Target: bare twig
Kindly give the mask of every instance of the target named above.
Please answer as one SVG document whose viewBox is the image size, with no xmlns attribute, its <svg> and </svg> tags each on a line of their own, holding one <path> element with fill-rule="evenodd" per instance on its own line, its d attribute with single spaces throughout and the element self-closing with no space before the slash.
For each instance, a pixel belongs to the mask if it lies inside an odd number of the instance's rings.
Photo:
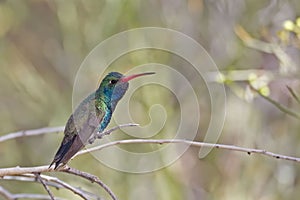
<svg viewBox="0 0 300 200">
<path fill-rule="evenodd" d="M 40 183 L 41 181 L 41 183 L 49 195 L 51 199 L 51 200 L 55 200 L 54 196 L 49 188 L 46 184 L 44 180 L 41 178 L 40 173 L 35 173 L 36 177 L 36 178 Z"/>
<path fill-rule="evenodd" d="M 4 176 L 3 179 L 6 180 L 15 180 L 20 181 L 35 182 L 36 180 L 36 178 L 35 178 L 30 175 L 30 177 L 28 177 L 28 174 L 24 174 L 26 175 L 20 175 L 8 176 Z M 42 179 L 45 183 L 48 186 L 55 187 L 53 188 L 59 189 L 64 188 L 63 186 L 57 183 L 49 181 L 45 179 L 42 178 L 44 177 L 41 177 Z M 94 198 L 95 199 L 99 199 L 99 197 L 98 196 L 94 194 L 84 190 L 80 188 L 78 188 L 78 190 L 85 194 Z"/>
<path fill-rule="evenodd" d="M 75 194 L 81 197 L 86 200 L 88 200 L 89 199 L 83 191 L 78 189 L 79 188 L 76 188 L 63 181 L 62 181 L 59 179 L 55 177 L 43 175 L 40 175 L 40 177 L 44 180 L 56 183 L 69 190 Z M 28 174 L 22 174 L 25 176 L 30 177 L 34 177 L 36 176 L 35 174 L 37 173 L 32 174 L 30 173 Z M 67 166 L 61 169 L 68 168 Z"/>
<path fill-rule="evenodd" d="M 100 180 L 97 176 L 90 174 L 86 172 L 83 172 L 73 168 L 66 168 L 62 170 L 61 171 L 75 175 L 79 176 L 88 180 L 92 182 L 92 183 L 94 182 L 101 186 L 111 197 L 113 200 L 117 200 L 117 198 L 116 196 L 107 185 Z"/>
<path fill-rule="evenodd" d="M 260 154 L 278 159 L 291 161 L 295 162 L 300 163 L 300 158 L 275 153 L 260 149 L 247 148 L 230 145 L 220 144 L 206 143 L 186 140 L 178 139 L 130 139 L 128 140 L 124 140 L 116 141 L 104 144 L 96 147 L 81 151 L 75 155 L 76 156 L 110 147 L 115 145 L 124 144 L 145 144 L 149 143 L 162 145 L 170 143 L 175 144 L 184 144 L 199 147 L 205 147 L 216 148 L 235 151 L 244 152 L 248 154 Z M 0 169 L 0 177 L 11 176 L 18 176 L 20 175 L 28 177 L 35 177 L 34 173 L 49 172 L 63 172 L 73 174 L 84 178 L 101 186 L 110 195 L 113 200 L 117 199 L 111 190 L 97 177 L 91 174 L 84 172 L 65 166 L 58 169 L 57 170 L 49 169 L 47 164 L 47 166 L 28 167 L 20 167 L 4 168 Z M 78 189 L 73 187 L 57 178 L 49 176 L 40 175 L 42 179 L 46 180 L 50 182 L 58 184 L 65 188 L 70 190 L 84 199 L 88 199 L 82 191 Z M 0 191 L 3 196 L 7 195 L 8 193 L 4 191 Z"/>
<path fill-rule="evenodd" d="M 3 176 L 9 175 L 13 176 L 16 175 L 14 169 L 20 169 L 18 173 L 22 173 L 18 175 L 23 175 L 29 173 L 35 174 L 36 177 L 46 190 L 52 200 L 54 200 L 54 196 L 51 191 L 48 187 L 46 182 L 42 179 L 40 173 L 45 172 L 54 171 L 46 166 L 38 166 L 40 167 L 28 168 L 23 168 L 17 167 L 13 169 L 12 168 L 0 169 L 0 177 Z M 64 127 L 55 127 L 53 128 L 45 128 L 33 130 L 23 131 L 18 132 L 9 134 L 0 138 L 0 142 L 20 137 L 27 136 L 38 135 L 47 133 L 52 132 L 62 131 Z M 61 171 L 79 176 L 96 183 L 102 187 L 111 196 L 113 200 L 117 199 L 113 192 L 111 191 L 109 187 L 104 184 L 99 178 L 93 175 L 70 168 L 66 168 L 66 166 L 61 168 L 56 171 Z M 137 124 L 128 123 L 130 124 L 125 124 L 114 127 L 104 132 L 95 134 L 90 140 L 90 143 L 94 142 L 94 140 L 98 138 L 102 138 L 103 136 L 111 134 L 114 131 L 123 127 L 127 127 L 138 126 Z M 84 199 L 88 199 L 81 190 L 79 190 L 64 182 L 63 182 L 56 178 L 51 178 L 46 181 L 51 181 L 57 183 L 63 187 L 70 190 Z"/>
<path fill-rule="evenodd" d="M 64 130 L 64 126 L 59 126 L 61 127 L 47 127 L 38 129 L 28 130 L 20 131 L 8 134 L 5 135 L 0 137 L 0 142 L 17 138 L 22 137 L 29 136 L 33 136 L 40 135 L 48 133 L 53 133 L 60 132 Z"/>
<path fill-rule="evenodd" d="M 2 187 L 0 185 L 0 194 L 5 198 L 8 200 L 13 200 L 14 199 L 13 194 L 12 194 L 8 191 Z"/>
<path fill-rule="evenodd" d="M 205 147 L 216 148 L 230 150 L 234 151 L 245 152 L 250 155 L 251 154 L 261 154 L 266 156 L 284 160 L 292 161 L 300 163 L 300 158 L 296 157 L 288 156 L 280 154 L 270 152 L 265 150 L 259 149 L 248 148 L 240 147 L 232 145 L 218 144 L 199 142 L 180 139 L 130 139 L 126 140 L 121 140 L 108 143 L 98 146 L 89 149 L 83 150 L 76 154 L 76 156 L 91 152 L 100 150 L 108 147 L 117 145 L 122 144 L 135 144 L 139 143 L 141 144 L 152 143 L 159 144 L 174 143 L 192 145 L 190 146 Z"/>
<path fill-rule="evenodd" d="M 97 139 L 100 139 L 107 135 L 111 134 L 112 132 L 125 127 L 132 127 L 139 126 L 139 124 L 131 123 L 127 123 L 129 124 L 124 124 L 116 126 L 108 130 L 102 132 L 98 132 L 91 137 L 88 142 L 91 144 Z"/>
<path fill-rule="evenodd" d="M 286 86 L 289 91 L 295 100 L 300 104 L 300 100 L 298 96 L 291 87 L 287 86 Z"/>
<path fill-rule="evenodd" d="M 72 186 L 71 185 L 64 182 L 57 178 L 52 178 L 54 177 L 46 176 L 50 178 L 49 180 L 50 180 L 61 185 L 65 188 L 71 191 L 75 194 L 76 194 L 86 200 L 88 200 L 88 197 L 80 190 Z"/>
<path fill-rule="evenodd" d="M 27 182 L 35 182 L 36 180 L 36 178 L 26 176 L 22 175 L 15 175 L 9 176 L 10 175 L 2 177 L 3 180 L 13 180 Z M 63 188 L 62 186 L 56 183 L 51 182 L 47 181 L 44 183 L 49 186 L 53 187 L 57 189 Z"/>
<path fill-rule="evenodd" d="M 13 194 L 8 191 L 2 187 L 0 185 L 0 196 L 1 196 L 8 200 L 25 199 L 41 199 L 39 200 L 43 199 L 44 200 L 49 199 L 51 198 L 47 195 L 35 194 L 23 193 L 17 194 Z M 61 198 L 57 198 L 54 200 L 62 200 Z"/>
<path fill-rule="evenodd" d="M 29 167 L 20 167 L 4 168 L 0 169 L 0 177 L 3 176 L 1 177 L 11 176 L 22 175 L 26 177 L 33 177 L 34 179 L 36 173 L 47 172 L 56 172 L 58 171 L 72 174 L 77 175 L 81 177 L 83 177 L 89 180 L 92 180 L 91 177 L 94 175 L 89 175 L 88 173 L 79 171 L 80 170 L 74 171 L 76 170 L 68 167 L 69 166 L 64 166 L 56 170 L 50 168 L 49 170 L 48 165 L 45 166 Z M 62 187 L 67 189 L 80 196 L 84 199 L 90 199 L 86 196 L 86 192 L 76 188 L 66 183 L 55 177 L 48 176 L 44 175 L 40 175 L 40 177 L 44 180 L 61 185 Z M 110 196 L 115 196 L 111 190 L 103 183 L 101 181 L 98 177 L 94 176 L 92 181 L 95 182 L 105 189 L 104 190 L 108 192 Z M 87 177 L 83 176 L 87 175 Z M 70 172 L 68 171 L 71 170 Z"/>
<path fill-rule="evenodd" d="M 54 171 L 53 169 L 49 168 L 49 165 L 44 165 L 46 166 L 29 167 L 22 167 L 16 166 L 18 167 L 4 168 L 0 168 L 0 177 L 6 176 L 9 175 L 20 175 L 28 173 L 38 173 Z"/>
<path fill-rule="evenodd" d="M 281 111 L 289 115 L 298 119 L 300 119 L 300 115 L 298 113 L 294 112 L 288 108 L 284 106 L 267 96 L 263 95 L 260 91 L 256 89 L 250 84 L 251 89 L 252 89 L 256 92 L 263 98 L 272 104 L 276 107 Z"/>
<path fill-rule="evenodd" d="M 235 151 L 245 152 L 249 154 L 253 153 L 256 154 L 260 154 L 278 159 L 291 161 L 295 162 L 300 163 L 300 158 L 273 153 L 265 150 L 240 147 L 232 145 L 205 143 L 201 142 L 178 139 L 156 139 L 158 140 L 150 139 L 131 139 L 129 140 L 124 140 L 116 141 L 108 143 L 102 145 L 78 152 L 74 157 L 80 155 L 91 152 L 96 151 L 116 145 L 123 144 L 138 144 L 136 143 L 145 144 L 149 143 L 156 144 L 166 144 L 170 143 L 177 144 L 183 144 L 200 147 L 204 147 L 217 148 Z M 49 172 L 62 172 L 71 174 L 79 176 L 88 180 L 96 183 L 100 186 L 110 195 L 113 200 L 116 200 L 117 198 L 110 188 L 101 181 L 97 176 L 71 168 L 64 166 L 56 170 L 49 168 L 47 164 L 46 166 L 28 167 L 20 167 L 4 168 L 0 169 L 0 177 L 7 179 L 11 176 L 20 176 L 25 177 L 34 178 L 36 173 Z M 48 188 L 47 185 L 56 187 L 58 185 L 69 190 L 78 195 L 84 199 L 90 199 L 87 196 L 86 192 L 76 188 L 54 177 L 42 175 L 39 175 L 40 179 L 45 181 L 39 181 L 45 186 L 43 187 Z M 136 126 L 136 124 L 126 124 L 119 126 L 115 127 L 105 132 L 101 133 L 95 137 L 103 137 L 104 135 L 108 135 L 114 131 L 122 127 L 131 126 Z M 7 191 L 3 188 L 0 188 L 0 194 L 8 199 L 16 199 L 16 195 L 24 195 L 22 194 L 12 194 Z M 37 199 L 37 196 L 29 196 L 32 194 L 25 194 L 24 198 L 27 196 L 32 199 Z M 53 200 L 54 197 L 49 194 Z M 50 199 L 48 195 L 46 199 Z M 45 197 L 45 195 L 38 195 L 41 196 Z M 49 130 L 48 128 L 43 130 Z"/>
<path fill-rule="evenodd" d="M 95 151 L 101 150 L 108 147 L 121 144 L 128 144 L 145 143 L 143 144 L 152 143 L 158 144 L 173 143 L 178 143 L 187 144 L 192 146 L 203 147 L 217 148 L 222 149 L 236 151 L 245 152 L 249 154 L 253 153 L 256 154 L 261 154 L 278 159 L 287 160 L 296 162 L 300 163 L 300 158 L 274 153 L 264 150 L 260 149 L 248 148 L 240 147 L 232 145 L 220 144 L 207 143 L 178 139 L 159 139 L 155 140 L 151 139 L 130 139 L 128 140 L 122 140 L 110 142 L 105 144 L 88 149 L 80 151 L 75 155 L 77 156 Z M 0 177 L 14 175 L 20 175 L 28 173 L 49 172 L 56 171 L 48 167 L 48 165 L 44 166 L 30 167 L 23 167 L 1 168 L 0 171 Z M 59 171 L 63 171 L 69 168 L 65 166 L 57 170 Z"/>
<path fill-rule="evenodd" d="M 38 129 L 26 130 L 15 132 L 4 135 L 0 137 L 0 142 L 4 142 L 5 141 L 22 137 L 30 136 L 34 136 L 41 135 L 49 133 L 55 133 L 64 131 L 65 126 L 62 126 L 58 127 L 47 127 Z M 112 133 L 114 131 L 118 129 L 126 127 L 130 127 L 139 126 L 139 124 L 131 123 L 127 123 L 129 124 L 124 124 L 116 126 L 110 129 L 100 133 L 101 132 L 98 132 L 90 138 L 89 142 L 90 144 L 94 142 L 95 139 L 99 139 L 106 135 L 108 135 Z"/>
</svg>

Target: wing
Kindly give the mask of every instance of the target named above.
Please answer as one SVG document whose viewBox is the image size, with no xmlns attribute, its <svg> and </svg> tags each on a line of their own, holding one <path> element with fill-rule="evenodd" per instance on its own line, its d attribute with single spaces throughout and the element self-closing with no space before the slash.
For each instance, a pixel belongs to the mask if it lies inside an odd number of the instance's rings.
<svg viewBox="0 0 300 200">
<path fill-rule="evenodd" d="M 59 165 L 61 163 L 66 164 L 79 150 L 83 148 L 86 143 L 93 133 L 97 132 L 98 127 L 102 120 L 105 113 L 102 109 L 99 109 L 99 103 L 95 99 L 90 97 L 91 95 L 81 103 L 75 111 L 69 118 L 65 128 L 64 134 L 65 134 L 62 142 L 56 154 L 54 159 L 49 167 L 51 167 L 55 162 L 55 170 Z"/>
<path fill-rule="evenodd" d="M 59 165 L 66 154 L 69 150 L 70 148 L 77 136 L 78 135 L 74 123 L 73 115 L 71 115 L 70 118 L 69 118 L 64 131 L 65 134 L 60 146 L 52 162 L 49 167 L 50 168 L 55 162 L 55 166 L 54 169 L 56 169 Z"/>
<path fill-rule="evenodd" d="M 98 106 L 99 102 L 93 98 L 86 102 L 85 101 L 81 104 L 80 109 L 76 109 L 76 110 L 73 115 L 74 121 L 74 127 L 72 126 L 70 131 L 72 132 L 74 128 L 78 131 L 78 134 L 83 143 L 85 144 L 93 133 L 97 132 L 97 129 L 103 118 L 105 114 L 105 107 L 104 109 Z"/>
</svg>

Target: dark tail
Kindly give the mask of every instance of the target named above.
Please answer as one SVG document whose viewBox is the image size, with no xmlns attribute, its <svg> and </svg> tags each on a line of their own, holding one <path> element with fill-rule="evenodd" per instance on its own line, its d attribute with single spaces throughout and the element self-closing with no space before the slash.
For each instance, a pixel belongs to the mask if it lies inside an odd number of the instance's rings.
<svg viewBox="0 0 300 200">
<path fill-rule="evenodd" d="M 53 160 L 49 166 L 50 169 L 52 165 L 55 164 L 54 170 L 55 169 L 59 168 L 58 167 L 62 162 L 62 161 L 67 153 L 74 142 L 75 139 L 77 135 L 75 135 L 70 139 L 72 140 L 67 141 L 66 142 L 67 138 L 64 138 Z"/>
</svg>

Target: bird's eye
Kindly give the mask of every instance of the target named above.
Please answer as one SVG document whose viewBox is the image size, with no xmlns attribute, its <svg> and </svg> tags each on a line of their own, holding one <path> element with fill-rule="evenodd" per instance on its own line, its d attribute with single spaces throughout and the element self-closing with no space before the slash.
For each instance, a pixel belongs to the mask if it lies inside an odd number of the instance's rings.
<svg viewBox="0 0 300 200">
<path fill-rule="evenodd" d="M 117 80 L 113 79 L 114 80 L 110 80 L 110 84 L 116 84 L 117 82 Z"/>
</svg>

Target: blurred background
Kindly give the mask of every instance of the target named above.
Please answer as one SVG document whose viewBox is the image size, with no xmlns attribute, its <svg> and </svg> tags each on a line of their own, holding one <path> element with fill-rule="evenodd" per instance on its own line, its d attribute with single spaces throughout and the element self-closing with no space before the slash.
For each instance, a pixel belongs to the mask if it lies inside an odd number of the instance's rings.
<svg viewBox="0 0 300 200">
<path fill-rule="evenodd" d="M 300 8 L 299 0 L 282 1 L 272 0 L 268 1 L 250 0 L 252 1 L 186 0 L 136 1 L 132 0 L 96 1 L 91 0 L 57 1 L 38 0 L 20 1 L 10 1 L 0 0 L 0 106 L 1 136 L 14 131 L 65 125 L 72 111 L 72 92 L 76 74 L 81 64 L 90 51 L 102 41 L 119 32 L 140 27 L 164 27 L 179 31 L 191 37 L 202 45 L 214 60 L 222 73 L 221 77 L 214 76 L 214 72 L 206 75 L 215 83 L 225 83 L 227 113 L 223 131 L 217 143 L 232 144 L 244 147 L 265 149 L 274 152 L 294 156 L 300 156 L 300 120 L 285 114 L 250 88 L 254 87 L 265 95 L 296 113 L 300 112 L 300 105 L 288 90 L 287 86 L 300 95 L 299 71 L 300 57 Z M 203 159 L 198 158 L 198 148 L 190 147 L 181 158 L 167 167 L 154 172 L 143 174 L 124 173 L 107 167 L 90 155 L 79 156 L 68 164 L 73 167 L 96 175 L 111 188 L 120 199 L 161 199 L 166 200 L 195 199 L 297 199 L 300 194 L 300 164 L 261 156 L 216 149 Z M 33 137 L 26 137 L 0 143 L 0 167 L 47 165 L 51 162 L 63 136 L 62 132 Z M 142 125 L 149 123 L 148 109 L 155 103 L 162 104 L 168 115 L 168 119 L 161 133 L 166 138 L 170 138 L 178 125 L 180 107 L 173 94 L 162 87 L 147 87 L 140 88 L 133 96 L 129 108 L 134 110 L 133 119 Z M 162 51 L 141 50 L 123 56 L 110 65 L 107 71 L 115 70 L 125 73 L 133 67 L 154 61 L 175 67 L 192 82 L 195 72 L 187 70 L 189 64 L 178 57 Z M 199 131 L 195 140 L 202 141 L 210 118 L 210 107 L 209 95 L 203 82 L 199 82 L 198 88 L 199 105 L 201 109 L 201 117 Z M 15 181 L 0 180 L 0 185 L 13 193 L 46 193 L 41 184 Z M 94 185 L 75 177 L 61 174 L 49 173 L 75 186 L 80 187 L 109 199 L 105 192 Z M 71 199 L 80 199 L 69 191 L 52 189 L 56 196 Z M 151 150 L 152 146 L 134 145 L 124 146 L 125 149 L 143 152 Z M 132 138 L 124 135 L 117 138 Z M 176 80 L 169 79 L 176 86 Z M 184 86 L 177 86 L 179 91 Z"/>
</svg>

